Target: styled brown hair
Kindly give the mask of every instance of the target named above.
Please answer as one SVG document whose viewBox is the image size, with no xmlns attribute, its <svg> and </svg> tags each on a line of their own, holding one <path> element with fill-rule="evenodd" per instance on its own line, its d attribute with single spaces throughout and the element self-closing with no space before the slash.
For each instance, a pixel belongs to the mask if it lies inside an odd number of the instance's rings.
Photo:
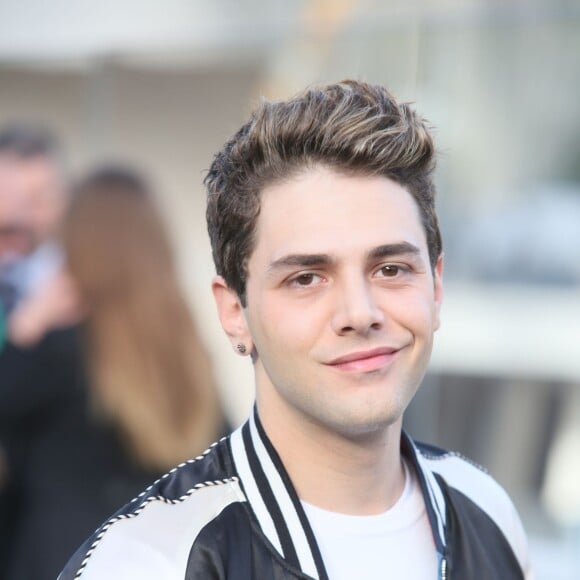
<svg viewBox="0 0 580 580">
<path fill-rule="evenodd" d="M 136 173 L 121 167 L 106 167 L 90 175 L 74 188 L 70 207 L 63 224 L 63 241 L 68 267 L 86 313 L 87 354 L 92 398 L 97 410 L 118 429 L 130 454 L 138 464 L 156 471 L 164 470 L 202 451 L 218 436 L 222 421 L 208 355 L 199 337 L 179 285 L 172 250 L 162 219 L 145 183 Z"/>
<path fill-rule="evenodd" d="M 205 179 L 208 194 L 207 221 L 216 271 L 238 295 L 244 306 L 246 301 L 247 262 L 254 248 L 256 226 L 260 208 L 260 193 L 265 186 L 288 178 L 310 167 L 323 165 L 341 173 L 374 176 L 385 176 L 404 186 L 417 202 L 426 235 L 431 265 L 434 266 L 442 250 L 442 242 L 434 203 L 435 193 L 433 174 L 435 163 L 433 141 L 425 121 L 407 103 L 398 103 L 385 87 L 349 80 L 338 83 L 310 88 L 290 99 L 281 101 L 263 100 L 247 122 L 224 146 L 216 155 Z"/>
</svg>

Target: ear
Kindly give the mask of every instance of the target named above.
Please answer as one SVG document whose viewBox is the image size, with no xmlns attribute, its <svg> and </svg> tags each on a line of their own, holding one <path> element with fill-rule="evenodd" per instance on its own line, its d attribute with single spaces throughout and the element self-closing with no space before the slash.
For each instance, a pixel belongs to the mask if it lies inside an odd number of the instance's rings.
<svg viewBox="0 0 580 580">
<path fill-rule="evenodd" d="M 216 276 L 212 281 L 212 290 L 217 307 L 219 317 L 222 327 L 230 339 L 232 347 L 237 354 L 245 354 L 238 350 L 238 345 L 242 344 L 245 348 L 245 353 L 251 353 L 253 349 L 253 342 L 250 334 L 239 298 L 236 292 L 230 288 L 221 276 Z"/>
<path fill-rule="evenodd" d="M 434 271 L 434 329 L 437 330 L 440 326 L 440 311 L 443 298 L 443 281 L 444 259 L 443 253 L 439 255 Z"/>
</svg>

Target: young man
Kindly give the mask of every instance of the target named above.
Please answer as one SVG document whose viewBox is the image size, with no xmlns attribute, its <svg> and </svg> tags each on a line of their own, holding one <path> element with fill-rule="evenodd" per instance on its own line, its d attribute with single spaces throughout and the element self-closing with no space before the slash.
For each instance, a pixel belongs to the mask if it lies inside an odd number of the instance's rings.
<svg viewBox="0 0 580 580">
<path fill-rule="evenodd" d="M 530 579 L 525 538 L 518 516 L 505 492 L 482 470 L 456 455 L 417 444 L 401 430 L 402 416 L 425 373 L 439 319 L 443 265 L 432 178 L 435 150 L 424 121 L 381 87 L 350 81 L 309 90 L 285 102 L 264 102 L 216 156 L 206 180 L 209 195 L 208 224 L 217 271 L 213 289 L 222 325 L 237 353 L 251 357 L 256 376 L 256 405 L 248 423 L 198 458 L 175 469 L 106 523 L 67 566 L 62 578 L 132 578 L 260 580 L 312 578 L 338 580 L 387 578 L 424 579 Z"/>
</svg>

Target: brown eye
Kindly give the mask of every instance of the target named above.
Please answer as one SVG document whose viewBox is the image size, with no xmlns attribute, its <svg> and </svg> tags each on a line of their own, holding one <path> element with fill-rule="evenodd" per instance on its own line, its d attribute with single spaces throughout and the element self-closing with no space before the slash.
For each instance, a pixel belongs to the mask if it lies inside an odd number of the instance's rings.
<svg viewBox="0 0 580 580">
<path fill-rule="evenodd" d="M 289 281 L 289 285 L 293 287 L 308 288 L 317 286 L 323 282 L 323 278 L 319 274 L 304 272 L 306 273 L 299 274 L 290 280 Z"/>
<path fill-rule="evenodd" d="M 398 275 L 400 271 L 400 267 L 399 266 L 391 265 L 385 265 L 387 266 L 383 266 L 380 270 L 381 274 L 385 277 L 394 277 Z"/>
<path fill-rule="evenodd" d="M 314 279 L 314 274 L 310 273 L 300 274 L 296 279 L 295 277 L 295 283 L 298 285 L 302 286 L 306 286 L 311 285 Z"/>
</svg>

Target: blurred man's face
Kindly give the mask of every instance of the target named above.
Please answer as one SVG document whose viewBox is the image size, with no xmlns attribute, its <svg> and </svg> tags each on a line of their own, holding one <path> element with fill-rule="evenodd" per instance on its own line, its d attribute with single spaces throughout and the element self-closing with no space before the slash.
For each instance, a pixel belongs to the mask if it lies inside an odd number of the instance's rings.
<svg viewBox="0 0 580 580">
<path fill-rule="evenodd" d="M 43 242 L 53 235 L 62 215 L 64 207 L 63 187 L 58 170 L 50 160 L 40 157 L 24 160 L 11 155 L 0 156 L 0 260 L 16 259 L 21 256 L 27 255 Z"/>
</svg>

